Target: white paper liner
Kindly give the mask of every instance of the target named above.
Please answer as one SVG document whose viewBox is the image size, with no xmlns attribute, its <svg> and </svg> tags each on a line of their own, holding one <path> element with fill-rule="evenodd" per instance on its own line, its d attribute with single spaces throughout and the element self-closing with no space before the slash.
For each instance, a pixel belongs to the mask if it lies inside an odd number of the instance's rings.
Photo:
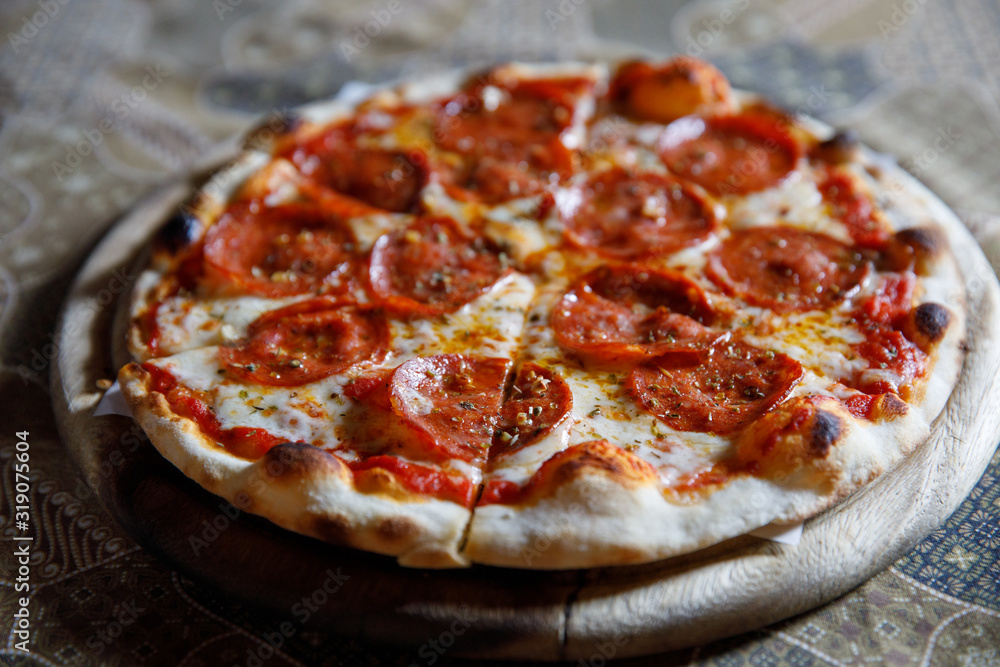
<svg viewBox="0 0 1000 667">
<path fill-rule="evenodd" d="M 749 535 L 792 546 L 797 545 L 801 538 L 803 527 L 803 522 L 779 525 L 775 524 L 768 524 L 748 533 Z"/>
<path fill-rule="evenodd" d="M 94 412 L 94 416 L 117 415 L 129 417 L 133 417 L 130 409 L 122 393 L 118 382 L 116 380 L 113 385 L 104 393 Z"/>
</svg>

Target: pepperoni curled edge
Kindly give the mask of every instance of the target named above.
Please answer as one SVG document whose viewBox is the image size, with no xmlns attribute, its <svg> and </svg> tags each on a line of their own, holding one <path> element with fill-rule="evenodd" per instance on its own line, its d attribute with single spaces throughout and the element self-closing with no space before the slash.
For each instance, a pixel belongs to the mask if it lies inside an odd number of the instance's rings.
<svg viewBox="0 0 1000 667">
<path fill-rule="evenodd" d="M 442 105 L 435 121 L 434 138 L 440 148 L 451 153 L 455 159 L 447 160 L 441 165 L 442 179 L 460 199 L 474 199 L 493 204 L 542 192 L 550 182 L 561 179 L 573 169 L 572 153 L 562 141 L 562 134 L 570 125 L 574 114 L 573 99 L 591 84 L 586 79 L 505 81 L 489 74 Z"/>
<path fill-rule="evenodd" d="M 722 435 L 738 431 L 761 417 L 786 397 L 802 377 L 803 371 L 799 363 L 787 355 L 762 350 L 739 341 L 724 341 L 716 344 L 706 353 L 702 361 L 683 365 L 664 363 L 651 363 L 634 368 L 626 380 L 627 391 L 637 405 L 678 431 L 708 432 Z"/>
<path fill-rule="evenodd" d="M 829 308 L 857 292 L 871 270 L 871 264 L 862 253 L 824 234 L 803 231 L 790 227 L 777 226 L 773 227 L 754 227 L 736 231 L 709 256 L 707 275 L 729 294 L 743 299 L 749 303 L 782 312 Z"/>
<path fill-rule="evenodd" d="M 670 177 L 653 172 L 631 174 L 620 168 L 614 168 L 592 176 L 579 190 L 580 198 L 571 198 L 574 204 L 563 207 L 563 220 L 569 240 L 581 247 L 595 249 L 599 254 L 625 259 L 672 252 L 704 240 L 713 232 L 717 224 L 713 205 L 688 186 Z"/>
<path fill-rule="evenodd" d="M 485 292 L 507 272 L 508 268 L 497 246 L 486 238 L 466 236 L 452 219 L 436 217 L 419 218 L 407 227 L 382 236 L 373 247 L 370 268 L 370 280 L 375 294 L 391 309 L 409 314 L 422 315 L 437 315 L 453 311 Z"/>
<path fill-rule="evenodd" d="M 597 364 L 624 364 L 666 354 L 685 355 L 696 358 L 699 352 L 720 336 L 707 328 L 715 319 L 710 302 L 702 290 L 691 280 L 679 274 L 653 270 L 642 265 L 601 266 L 580 278 L 556 305 L 552 317 L 552 323 L 557 343 Z"/>
<path fill-rule="evenodd" d="M 506 359 L 456 354 L 445 354 L 428 357 L 416 357 L 402 364 L 393 372 L 390 389 L 390 400 L 393 411 L 422 436 L 423 443 L 430 450 L 467 461 L 486 461 L 503 397 L 503 389 L 508 363 Z"/>
<path fill-rule="evenodd" d="M 249 326 L 246 338 L 230 345 L 221 346 L 219 354 L 220 363 L 228 376 L 242 382 L 276 386 L 295 386 L 317 381 L 347 369 L 364 360 L 380 360 L 386 353 L 390 340 L 389 326 L 382 311 L 368 306 L 360 306 L 329 298 L 318 298 L 296 303 L 262 315 Z"/>
</svg>

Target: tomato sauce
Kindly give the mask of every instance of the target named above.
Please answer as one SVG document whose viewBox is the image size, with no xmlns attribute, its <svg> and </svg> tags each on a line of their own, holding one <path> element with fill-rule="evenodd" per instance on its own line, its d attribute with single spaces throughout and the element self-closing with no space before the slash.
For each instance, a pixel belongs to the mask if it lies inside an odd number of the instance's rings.
<svg viewBox="0 0 1000 667">
<path fill-rule="evenodd" d="M 218 419 L 202 397 L 194 391 L 179 384 L 171 373 L 151 363 L 141 365 L 152 377 L 152 390 L 162 394 L 177 414 L 195 422 L 204 434 L 216 441 L 236 456 L 252 460 L 257 460 L 273 447 L 285 441 L 260 428 L 242 427 L 223 429 Z"/>
</svg>

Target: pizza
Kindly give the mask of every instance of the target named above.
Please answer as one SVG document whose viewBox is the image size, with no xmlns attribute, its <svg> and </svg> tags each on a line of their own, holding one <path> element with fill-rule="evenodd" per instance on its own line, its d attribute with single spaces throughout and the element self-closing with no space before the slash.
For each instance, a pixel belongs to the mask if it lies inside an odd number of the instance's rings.
<svg viewBox="0 0 1000 667">
<path fill-rule="evenodd" d="M 504 65 L 481 72 L 457 72 L 384 87 L 356 103 L 333 101 L 306 106 L 249 134 L 244 152 L 209 178 L 156 236 L 130 302 L 129 362 L 118 377 L 134 416 L 162 455 L 203 488 L 286 529 L 341 545 L 392 556 L 403 566 L 441 568 L 480 565 L 550 569 L 635 564 L 695 551 L 770 523 L 795 523 L 823 511 L 888 471 L 924 440 L 960 374 L 965 318 L 962 281 L 946 235 L 955 218 L 934 196 L 856 138 L 737 90 L 710 64 L 681 57 L 661 63 Z"/>
</svg>

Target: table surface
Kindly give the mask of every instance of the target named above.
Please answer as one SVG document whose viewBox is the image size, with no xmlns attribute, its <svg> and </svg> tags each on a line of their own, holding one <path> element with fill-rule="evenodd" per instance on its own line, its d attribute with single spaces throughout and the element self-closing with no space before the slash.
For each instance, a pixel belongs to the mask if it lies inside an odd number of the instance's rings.
<svg viewBox="0 0 1000 667">
<path fill-rule="evenodd" d="M 0 581 L 0 629 L 7 637 L 0 664 L 220 665 L 241 664 L 367 665 L 462 664 L 445 650 L 379 647 L 325 633 L 300 630 L 270 649 L 283 618 L 261 617 L 187 581 L 137 546 L 105 512 L 62 449 L 52 415 L 47 372 L 56 353 L 51 335 L 70 280 L 101 234 L 145 193 L 182 173 L 221 141 L 270 111 L 333 94 L 347 80 L 379 81 L 465 63 L 511 59 L 605 58 L 683 52 L 711 59 L 737 84 L 835 124 L 855 127 L 870 145 L 891 153 L 955 209 L 980 242 L 995 268 L 1000 262 L 1000 42 L 1000 7 L 990 0 L 804 0 L 700 0 L 685 5 L 642 1 L 404 0 L 388 15 L 386 0 L 349 4 L 323 0 L 298 0 L 272 5 L 256 0 L 141 2 L 137 0 L 90 0 L 86 3 L 7 1 L 0 10 L 0 316 L 0 458 L 4 489 L 0 503 Z M 809 613 L 749 634 L 665 656 L 628 660 L 622 664 L 815 665 L 889 664 L 900 665 L 1000 665 L 1000 459 L 996 458 L 960 510 L 907 556 L 846 596 Z M 31 652 L 17 651 L 13 629 L 16 593 L 14 458 L 17 431 L 28 431 L 31 449 Z M 614 642 L 596 643 L 590 665 L 600 665 L 616 651 Z M 971 287 L 988 276 L 967 276 Z"/>
</svg>

